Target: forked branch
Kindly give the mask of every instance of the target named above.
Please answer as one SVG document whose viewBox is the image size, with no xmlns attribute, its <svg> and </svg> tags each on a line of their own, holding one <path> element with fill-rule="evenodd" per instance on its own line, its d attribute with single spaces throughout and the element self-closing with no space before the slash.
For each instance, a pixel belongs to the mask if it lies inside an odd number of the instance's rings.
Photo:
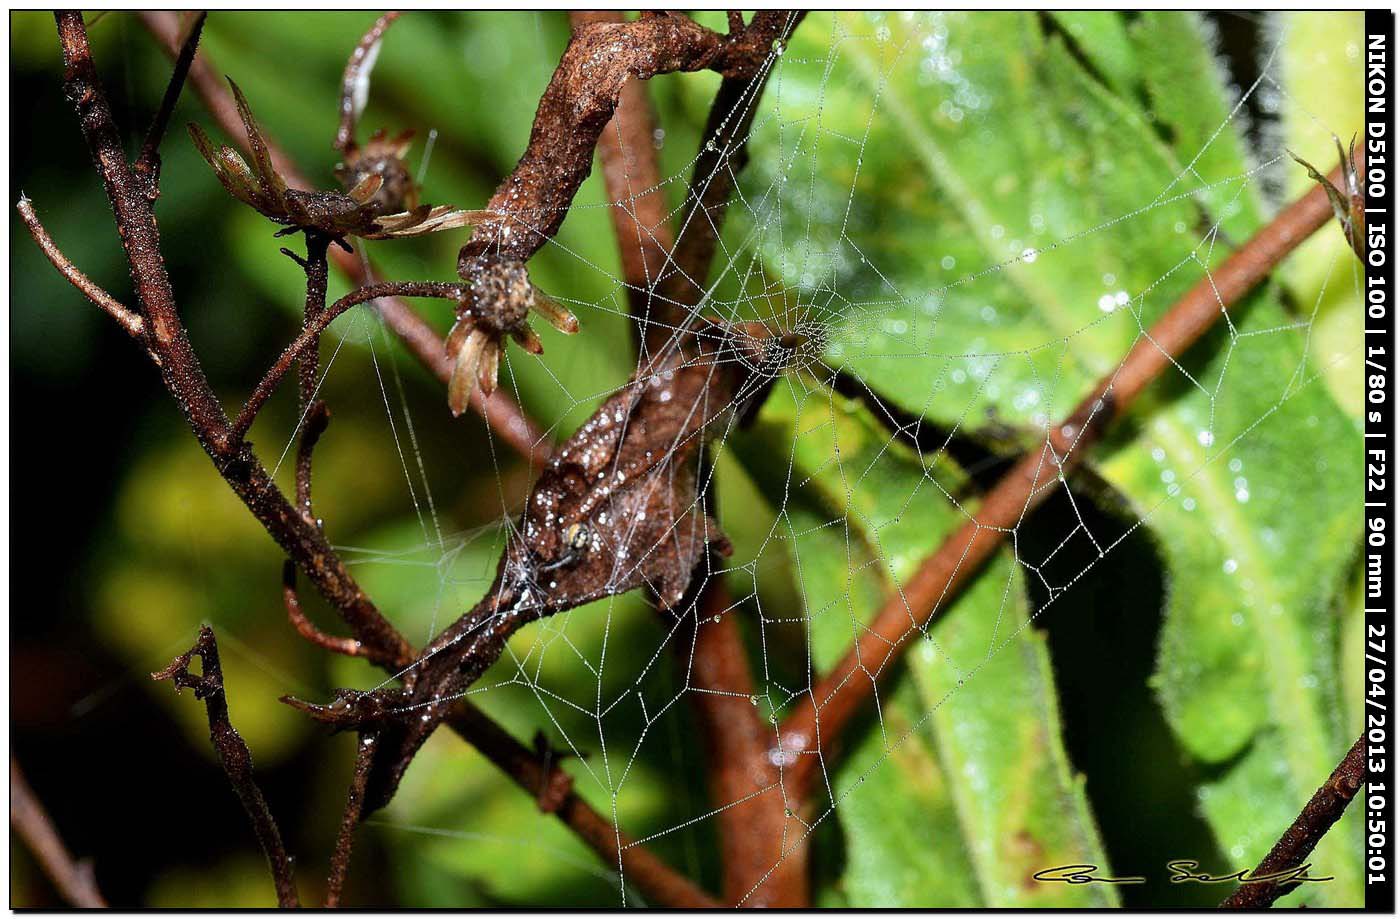
<svg viewBox="0 0 1400 919">
<path fill-rule="evenodd" d="M 552 442 L 509 395 L 500 389 L 487 399 L 476 389 L 471 394 L 471 406 L 506 444 L 538 469 L 552 450 Z M 389 292 L 373 300 L 386 324 L 424 366 L 446 386 L 452 376 L 452 362 L 445 352 L 442 336 L 403 300 Z M 224 134 L 247 149 L 247 138 L 230 91 L 218 75 L 205 50 L 195 55 L 189 73 L 189 82 Z M 173 55 L 179 52 L 179 15 L 168 11 L 142 11 L 139 16 L 165 52 Z M 354 285 L 374 285 L 378 282 L 369 259 L 358 253 L 351 253 L 337 247 L 330 250 L 330 258 L 336 269 Z M 268 143 L 268 151 L 277 170 L 294 186 L 311 188 L 289 156 L 277 144 Z"/>
<path fill-rule="evenodd" d="M 250 819 L 273 876 L 278 903 L 281 908 L 296 908 L 299 904 L 291 860 L 284 847 L 278 826 L 254 777 L 251 752 L 229 719 L 226 695 L 215 636 L 208 625 L 201 627 L 198 640 L 190 650 L 179 656 L 165 669 L 152 674 L 154 680 L 172 680 L 177 691 L 194 689 L 195 697 L 205 703 L 211 740 L 226 775 Z M 196 655 L 201 659 L 201 675 L 190 674 L 190 664 Z"/>
</svg>

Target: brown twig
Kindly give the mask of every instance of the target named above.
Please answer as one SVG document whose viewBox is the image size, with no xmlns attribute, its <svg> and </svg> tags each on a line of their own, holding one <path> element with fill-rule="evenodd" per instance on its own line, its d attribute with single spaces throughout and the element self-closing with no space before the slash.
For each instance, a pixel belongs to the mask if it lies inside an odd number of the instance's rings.
<svg viewBox="0 0 1400 919">
<path fill-rule="evenodd" d="M 349 656 L 366 656 L 366 651 L 358 640 L 353 638 L 331 636 L 318 629 L 306 616 L 301 607 L 296 588 L 296 567 L 290 560 L 283 565 L 283 591 L 284 605 L 290 622 L 299 635 L 309 642 L 332 652 Z"/>
<path fill-rule="evenodd" d="M 140 340 L 144 339 L 145 324 L 142 317 L 115 299 L 72 264 L 57 246 L 39 220 L 30 199 L 22 196 L 17 205 L 17 209 L 33 238 L 52 265 L 81 293 L 116 320 L 129 335 Z"/>
<path fill-rule="evenodd" d="M 721 841 L 724 900 L 752 907 L 801 908 L 809 905 L 806 853 L 802 832 L 789 833 L 790 809 L 799 805 L 784 792 L 783 777 L 768 753 L 774 729 L 762 721 L 732 598 L 721 574 L 710 575 L 701 589 L 688 649 L 683 642 L 677 650 L 688 650 L 688 688 L 706 748 L 711 799 L 723 808 L 716 817 Z"/>
<path fill-rule="evenodd" d="M 217 646 L 213 630 L 208 626 L 202 626 L 196 643 L 190 650 L 179 656 L 165 669 L 152 674 L 154 680 L 173 680 L 177 691 L 189 688 L 194 690 L 196 698 L 205 702 L 212 743 L 222 766 L 251 821 L 259 842 L 267 858 L 273 876 L 279 907 L 296 908 L 299 904 L 291 859 L 284 848 L 280 832 L 253 774 L 253 761 L 249 749 L 230 721 Z M 195 676 L 189 672 L 190 663 L 196 655 L 201 659 L 201 675 Z"/>
<path fill-rule="evenodd" d="M 1288 255 L 1326 222 L 1332 211 L 1325 191 L 1315 187 L 1275 216 L 1273 220 L 1183 296 L 1134 346 L 1114 371 L 1102 378 L 1068 418 L 1051 429 L 1045 444 L 1019 461 L 986 495 L 976 515 L 946 539 L 884 605 L 843 658 L 813 686 L 781 726 L 779 755 L 796 758 L 789 770 L 793 788 L 805 797 L 810 791 L 819 766 L 853 716 L 873 697 L 876 683 L 888 673 L 899 656 L 936 615 L 941 614 L 1013 529 L 1061 483 L 1066 473 L 1079 464 L 1110 423 L 1122 415 L 1142 391 L 1209 329 L 1227 310 L 1257 286 Z"/>
<path fill-rule="evenodd" d="M 339 907 L 352 851 L 354 832 L 360 821 L 363 808 L 365 789 L 377 741 L 377 734 L 369 730 L 359 736 L 354 772 L 336 841 L 328 877 L 325 904 L 327 908 Z"/>
<path fill-rule="evenodd" d="M 656 904 L 682 908 L 719 908 L 719 903 L 644 847 L 634 841 L 591 807 L 573 790 L 562 796 L 554 813 L 597 852 L 617 867 L 621 875 Z M 527 793 L 538 796 L 540 788 L 549 788 L 569 779 L 556 766 L 548 767 L 536 752 L 518 741 L 477 708 L 464 700 L 455 702 L 445 722 L 516 782 Z"/>
<path fill-rule="evenodd" d="M 622 276 L 627 286 L 630 309 L 635 322 L 634 332 L 650 327 L 651 305 L 655 286 L 668 259 L 674 240 L 669 221 L 669 212 L 657 154 L 655 120 L 644 81 L 629 78 L 620 89 L 617 109 L 598 138 L 597 149 L 608 199 L 612 202 L 610 214 L 619 246 Z M 574 11 L 569 14 L 575 30 L 595 22 L 619 23 L 624 20 L 620 11 Z"/>
<path fill-rule="evenodd" d="M 548 459 L 553 446 L 548 438 L 505 391 L 499 389 L 488 399 L 477 390 L 471 393 L 471 406 L 506 444 L 538 468 Z M 446 386 L 451 377 L 453 363 L 446 355 L 441 335 L 401 299 L 389 294 L 377 300 L 376 305 L 387 326 L 401 339 L 412 354 Z M 196 54 L 189 72 L 189 81 L 206 108 L 224 133 L 247 149 L 247 137 L 230 92 L 218 76 L 205 51 Z M 179 47 L 179 16 L 169 11 L 143 11 L 138 15 L 166 53 L 176 54 Z M 338 271 L 356 285 L 371 285 L 376 283 L 372 268 L 362 256 L 336 247 L 330 251 L 330 259 Z M 304 188 L 310 187 L 293 162 L 276 144 L 268 143 L 268 150 L 276 169 L 290 184 Z"/>
<path fill-rule="evenodd" d="M 164 380 L 197 437 L 228 484 L 341 615 L 372 660 L 394 672 L 417 659 L 416 652 L 378 612 L 318 531 L 291 507 L 240 438 L 236 438 L 194 355 L 177 312 L 161 251 L 156 219 L 140 184 L 122 157 L 120 137 L 93 64 L 82 17 L 76 12 L 56 13 L 65 64 L 65 92 L 78 112 L 83 131 L 117 220 L 148 328 L 146 338 L 154 352 Z M 556 814 L 604 856 L 618 859 L 639 886 L 659 903 L 682 905 L 713 905 L 704 893 L 639 845 L 628 848 L 625 835 L 575 795 Z M 528 789 L 539 788 L 538 765 L 517 766 L 521 750 L 529 760 L 529 751 L 481 713 L 459 704 L 465 715 L 452 723 L 455 729 L 513 777 L 523 770 L 530 774 Z M 371 285 L 338 302 L 319 316 L 316 324 L 329 323 L 338 308 L 393 293 L 395 285 Z M 198 87 L 200 74 L 212 82 L 213 72 L 196 56 L 189 77 Z M 294 361 L 296 351 L 283 355 Z"/>
<path fill-rule="evenodd" d="M 241 438 L 247 433 L 260 410 L 295 363 L 308 351 L 314 347 L 321 333 L 336 319 L 354 306 L 388 297 L 418 297 L 456 300 L 462 295 L 463 285 L 455 282 L 429 282 L 397 282 L 368 285 L 353 291 L 322 310 L 304 326 L 302 332 L 289 344 L 255 387 L 232 427 L 233 436 Z"/>
<path fill-rule="evenodd" d="M 345 151 L 353 147 L 358 114 L 357 107 L 357 96 L 364 81 L 368 79 L 367 68 L 372 67 L 378 51 L 378 46 L 387 30 L 400 15 L 398 11 L 389 11 L 382 15 L 362 37 L 350 55 L 343 75 L 339 105 L 340 121 L 333 145 L 336 150 Z"/>
<path fill-rule="evenodd" d="M 1221 908 L 1238 909 L 1265 909 L 1299 885 L 1293 879 L 1305 866 L 1304 861 L 1327 832 L 1341 817 L 1365 780 L 1366 738 L 1363 732 L 1323 785 L 1317 790 L 1298 816 L 1264 858 L 1233 894 L 1220 904 Z"/>
<path fill-rule="evenodd" d="M 10 808 L 12 828 L 34 856 L 39 866 L 65 901 L 75 907 L 83 908 L 106 909 L 108 905 L 97 886 L 91 863 L 87 861 L 75 861 L 57 831 L 48 813 L 29 785 L 16 759 L 11 756 Z"/>
<path fill-rule="evenodd" d="M 179 45 L 172 74 L 163 97 L 133 168 L 136 174 L 145 180 L 153 198 L 158 187 L 160 164 L 159 147 L 168 126 L 169 120 L 187 78 L 207 16 L 206 11 L 197 11 L 194 15 L 185 38 Z"/>
<path fill-rule="evenodd" d="M 161 372 L 163 382 L 180 407 L 190 427 L 226 482 L 343 617 L 356 636 L 379 656 L 398 657 L 412 649 L 366 597 L 317 528 L 292 508 L 245 442 L 233 437 L 226 414 L 208 383 L 179 315 L 161 249 L 158 227 L 146 186 L 124 159 L 121 138 L 94 66 L 81 14 L 73 11 L 55 13 L 65 65 L 64 90 L 79 116 L 80 124 L 116 219 L 146 325 L 145 340 Z"/>
</svg>

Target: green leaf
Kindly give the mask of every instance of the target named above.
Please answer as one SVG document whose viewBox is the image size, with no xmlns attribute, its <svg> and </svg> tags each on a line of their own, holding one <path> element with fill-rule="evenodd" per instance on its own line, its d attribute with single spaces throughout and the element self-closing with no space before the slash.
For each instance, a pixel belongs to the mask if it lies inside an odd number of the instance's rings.
<svg viewBox="0 0 1400 919">
<path fill-rule="evenodd" d="M 1362 49 L 1364 13 L 1301 11 L 1273 15 L 1274 34 L 1282 41 L 1278 51 L 1281 87 L 1288 102 L 1280 112 L 1286 146 L 1327 175 L 1337 165 L 1333 134 L 1345 147 L 1364 130 L 1363 95 L 1355 91 L 1363 79 L 1364 55 Z M 1357 419 L 1363 412 L 1364 364 L 1358 343 L 1363 339 L 1363 313 L 1356 307 L 1363 271 L 1339 227 L 1332 223 L 1302 246 L 1286 267 L 1285 278 L 1311 320 L 1310 354 L 1339 404 Z M 1305 192 L 1312 183 L 1305 170 L 1289 160 L 1286 166 L 1286 187 L 1291 195 Z M 1321 122 L 1313 113 L 1327 113 Z"/>
<path fill-rule="evenodd" d="M 787 51 L 771 104 L 779 114 L 757 139 L 750 231 L 767 268 L 799 293 L 804 318 L 827 327 L 826 358 L 925 422 L 987 441 L 1034 445 L 1193 283 L 1263 222 L 1258 185 L 1202 24 L 1183 13 L 1144 17 L 1127 28 L 1140 73 L 1129 82 L 1119 28 L 1108 22 L 1066 30 L 1083 38 L 1110 36 L 1110 48 L 1074 48 L 1033 14 L 824 15 L 806 22 Z M 1293 316 L 1268 288 L 1253 295 L 1153 385 L 1089 462 L 1122 496 L 1160 545 L 1170 592 L 1155 683 L 1171 725 L 1190 754 L 1225 771 L 1215 795 L 1236 793 L 1232 761 L 1268 730 L 1276 733 L 1283 776 L 1251 818 L 1276 838 L 1349 745 L 1340 723 L 1334 597 L 1359 538 L 1360 436 L 1321 383 L 1306 340 L 1310 313 Z M 1340 853 L 1320 902 L 1353 900 L 1358 868 L 1354 854 Z M 1089 534 L 1101 548 L 1111 565 L 1112 534 Z M 1239 831 L 1211 817 L 1222 840 Z"/>
<path fill-rule="evenodd" d="M 906 661 L 881 689 L 877 716 L 827 778 L 849 853 L 843 886 L 852 906 L 1094 906 L 1117 902 L 1109 887 L 1042 884 L 1028 879 L 1036 870 L 1065 863 L 1107 864 L 1079 780 L 1072 778 L 1060 740 L 1053 681 L 1043 640 L 1029 628 L 1023 583 L 1008 554 L 1003 552 L 905 656 Z M 780 538 L 793 560 L 807 624 L 811 665 L 824 671 L 856 637 L 882 601 L 965 516 L 955 499 L 968 484 L 948 459 L 919 455 L 892 437 L 860 406 L 824 389 L 788 386 L 773 395 L 752 433 L 738 441 L 751 472 L 781 496 Z M 790 455 L 790 470 L 772 460 L 785 451 Z"/>
</svg>

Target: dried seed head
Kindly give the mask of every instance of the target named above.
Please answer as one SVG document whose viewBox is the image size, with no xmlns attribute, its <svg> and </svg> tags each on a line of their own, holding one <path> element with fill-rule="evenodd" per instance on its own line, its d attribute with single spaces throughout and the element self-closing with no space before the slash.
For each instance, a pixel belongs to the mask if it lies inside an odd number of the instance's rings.
<svg viewBox="0 0 1400 919">
<path fill-rule="evenodd" d="M 1310 177 L 1325 189 L 1334 213 L 1349 243 L 1359 258 L 1364 262 L 1366 257 L 1366 222 L 1365 199 L 1355 168 L 1355 137 L 1351 143 L 1350 151 L 1344 150 L 1339 138 L 1333 136 L 1339 160 L 1343 187 L 1339 189 L 1332 182 L 1309 163 L 1299 157 L 1290 150 L 1289 155 L 1307 170 Z"/>
<path fill-rule="evenodd" d="M 269 149 L 241 89 L 230 79 L 238 111 L 247 134 L 252 166 L 236 151 L 226 146 L 216 148 L 197 124 L 188 126 L 197 148 L 229 193 L 273 221 L 301 230 L 313 230 L 334 238 L 352 235 L 373 239 L 413 236 L 470 225 L 480 220 L 483 213 L 458 210 L 447 206 L 416 205 L 405 211 L 385 214 L 384 202 L 402 208 L 406 178 L 386 165 L 383 171 L 368 169 L 345 176 L 350 192 L 290 190 L 284 178 L 274 168 Z M 403 135 L 378 147 L 389 155 L 408 141 Z"/>
<path fill-rule="evenodd" d="M 393 214 L 414 210 L 418 205 L 418 190 L 404 157 L 411 146 L 413 131 L 407 131 L 391 139 L 386 139 L 385 132 L 380 129 L 362 146 L 353 146 L 345 151 L 343 161 L 335 167 L 336 178 L 348 189 L 352 189 L 369 177 L 378 176 L 382 183 L 369 202 L 379 214 Z"/>
<path fill-rule="evenodd" d="M 556 328 L 570 333 L 578 331 L 578 321 L 570 312 L 547 297 L 532 284 L 524 264 L 520 261 L 495 259 L 484 256 L 464 256 L 459 259 L 458 273 L 468 282 L 468 294 L 458 306 L 458 320 L 445 342 L 447 353 L 455 359 L 453 381 L 449 388 L 449 405 L 458 415 L 467 405 L 473 374 L 484 394 L 489 395 L 496 389 L 501 350 L 507 334 L 532 355 L 543 353 L 542 342 L 526 320 L 531 310 L 547 318 Z M 480 343 L 472 344 L 472 336 L 482 335 Z"/>
<path fill-rule="evenodd" d="M 484 329 L 473 327 L 465 335 L 456 352 L 453 370 L 448 389 L 449 406 L 455 417 L 460 415 L 467 409 L 471 391 L 478 378 L 478 370 L 489 336 Z"/>
<path fill-rule="evenodd" d="M 459 275 L 471 285 L 464 307 L 477 321 L 496 334 L 506 333 L 518 328 L 525 322 L 529 308 L 534 299 L 533 287 L 524 264 L 516 261 L 503 262 L 482 256 L 459 261 Z"/>
</svg>

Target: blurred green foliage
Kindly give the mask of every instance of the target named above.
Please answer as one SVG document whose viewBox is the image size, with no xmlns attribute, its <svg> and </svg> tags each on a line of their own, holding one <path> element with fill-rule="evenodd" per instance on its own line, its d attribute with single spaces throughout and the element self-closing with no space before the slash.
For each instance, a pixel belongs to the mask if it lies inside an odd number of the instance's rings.
<svg viewBox="0 0 1400 919">
<path fill-rule="evenodd" d="M 1046 527 L 1000 555 L 911 654 L 828 776 L 836 807 L 813 828 L 815 897 L 826 905 L 1204 905 L 1219 891 L 1050 887 L 1025 881 L 1039 867 L 1090 861 L 1124 874 L 1162 873 L 1137 835 L 1189 840 L 1227 872 L 1257 861 L 1357 731 L 1354 578 L 1359 484 L 1357 326 L 1352 271 L 1340 233 L 1323 233 L 1149 395 L 1106 446 Z M 1301 180 L 1278 161 L 1283 144 L 1319 164 L 1359 120 L 1356 97 L 1358 16 L 1308 13 L 1233 24 L 1273 50 L 1274 106 L 1232 116 L 1239 89 L 1217 55 L 1219 36 L 1194 14 L 974 14 L 924 17 L 814 13 L 798 30 L 770 85 L 726 238 L 725 259 L 782 282 L 783 298 L 756 300 L 734 267 L 715 292 L 724 308 L 824 326 L 826 357 L 935 432 L 952 432 L 979 456 L 1031 445 L 1199 274 L 1268 218 L 1282 182 L 1293 193 Z M 199 706 L 141 678 L 189 644 L 200 621 L 217 626 L 235 723 L 250 743 L 312 898 L 338 821 L 352 741 L 326 737 L 276 698 L 379 684 L 381 673 L 294 641 L 279 603 L 279 551 L 216 477 L 135 351 L 59 280 L 12 224 L 12 363 L 24 400 L 15 470 L 82 535 L 69 558 L 41 539 L 12 559 L 61 574 L 52 620 L 19 627 L 37 663 L 12 679 L 42 682 L 75 642 L 107 661 L 86 684 L 51 689 L 17 725 L 20 757 L 83 742 L 95 719 L 176 723 L 179 735 L 123 749 L 135 804 L 156 810 L 167 785 L 186 801 L 224 795 Z M 909 448 L 863 405 L 796 373 L 781 382 L 754 427 L 719 453 L 719 518 L 735 544 L 735 590 L 760 674 L 759 711 L 775 715 L 856 633 L 884 595 L 975 506 L 976 462 Z M 340 319 L 323 346 L 333 423 L 317 452 L 317 508 L 366 590 L 419 643 L 478 599 L 494 573 L 503 520 L 517 512 L 530 475 L 471 415 L 450 423 L 440 389 L 369 314 Z M 679 691 L 686 677 L 660 619 L 635 594 L 593 604 L 524 629 L 472 698 L 524 740 L 541 729 L 556 746 L 586 754 L 565 764 L 589 801 L 686 873 L 716 887 L 719 868 L 695 729 Z M 410 906 L 616 906 L 625 880 L 454 736 L 430 741 L 393 804 L 361 833 L 349 901 Z M 392 28 L 378 62 L 362 128 L 417 129 L 425 200 L 477 208 L 525 147 L 536 102 L 569 35 L 563 13 L 411 13 Z M 261 218 L 228 199 L 178 129 L 167 140 L 158 215 L 182 311 L 217 392 L 234 408 L 298 324 L 302 280 Z M 534 282 L 578 312 L 585 332 L 571 339 L 546 331 L 543 361 L 509 348 L 502 377 L 534 417 L 562 438 L 631 372 L 624 292 L 601 181 L 587 181 L 556 240 L 530 263 Z M 339 73 L 371 13 L 214 12 L 203 48 L 246 92 L 261 122 L 312 179 L 330 186 Z M 61 93 L 51 18 L 11 14 L 13 136 L 27 137 L 12 174 L 73 260 L 121 299 L 129 288 L 114 229 Z M 75 791 L 83 842 L 114 902 L 158 906 L 270 905 L 272 891 L 235 804 L 220 839 L 173 852 L 158 827 L 120 821 L 111 800 Z M 169 68 L 133 15 L 109 12 L 91 26 L 95 54 L 134 149 Z M 701 73 L 652 80 L 666 193 L 679 206 L 717 76 Z M 1095 675 L 1070 665 L 1055 631 L 1108 620 L 1136 634 L 1163 630 L 1139 652 L 1152 677 L 1083 692 Z M 388 278 L 452 278 L 459 236 L 376 244 L 375 261 Z M 1356 904 L 1358 858 L 1346 823 L 1319 849 L 1315 864 L 1338 879 L 1294 898 L 1323 906 Z M 285 484 L 296 409 L 288 387 L 261 417 L 252 437 Z M 1159 747 L 1132 747 L 1123 699 L 1146 699 Z M 62 449 L 93 472 L 91 483 L 67 484 L 48 454 Z M 1116 573 L 1142 571 L 1131 599 L 1102 587 Z M 1149 813 L 1168 793 L 1190 796 L 1188 812 Z M 1117 535 L 1102 561 L 1088 532 L 1103 525 Z M 122 849 L 141 854 L 128 874 L 108 873 Z M 209 120 L 188 95 L 174 121 Z M 421 310 L 444 329 L 448 308 L 430 300 Z M 68 759 L 46 781 L 61 783 L 83 766 Z M 309 594 L 312 617 L 334 620 Z"/>
</svg>

